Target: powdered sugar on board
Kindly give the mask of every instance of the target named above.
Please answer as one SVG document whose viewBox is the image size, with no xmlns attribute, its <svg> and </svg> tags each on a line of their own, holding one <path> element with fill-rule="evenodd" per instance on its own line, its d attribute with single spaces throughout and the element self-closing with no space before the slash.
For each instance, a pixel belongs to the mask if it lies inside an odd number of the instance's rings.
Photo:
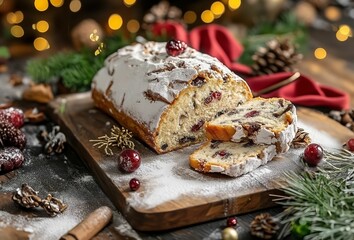
<svg viewBox="0 0 354 240">
<path fill-rule="evenodd" d="M 116 162 L 112 161 L 107 161 L 101 167 L 118 187 L 127 186 L 130 179 L 134 177 L 138 178 L 141 182 L 141 186 L 139 190 L 135 192 L 127 190 L 128 194 L 127 200 L 128 206 L 140 209 L 151 209 L 167 202 L 186 196 L 190 197 L 223 199 L 235 197 L 236 192 L 238 197 L 249 193 L 249 189 L 255 189 L 262 186 L 269 187 L 274 186 L 273 179 L 280 179 L 285 171 L 296 170 L 302 165 L 299 161 L 299 156 L 303 151 L 303 149 L 292 149 L 288 152 L 279 156 L 274 160 L 266 165 L 259 168 L 250 173 L 237 178 L 232 178 L 217 174 L 203 174 L 195 171 L 189 167 L 188 156 L 199 146 L 193 146 L 188 148 L 161 155 L 157 155 L 148 150 L 142 150 L 141 154 L 143 157 L 141 166 L 137 171 L 131 174 L 125 174 L 119 173 L 116 169 Z M 341 143 L 326 133 L 306 124 L 300 120 L 298 125 L 309 133 L 313 143 L 317 142 L 326 147 L 340 147 Z"/>
</svg>

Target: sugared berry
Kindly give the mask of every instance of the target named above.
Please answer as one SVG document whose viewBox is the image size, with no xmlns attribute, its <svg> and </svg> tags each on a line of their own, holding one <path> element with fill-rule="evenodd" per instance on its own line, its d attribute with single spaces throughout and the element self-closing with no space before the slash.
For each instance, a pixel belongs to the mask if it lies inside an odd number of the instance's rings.
<svg viewBox="0 0 354 240">
<path fill-rule="evenodd" d="M 11 171 L 22 166 L 22 165 L 24 161 L 24 156 L 20 149 L 13 147 L 6 147 L 2 149 L 0 149 L 0 173 L 7 172 Z"/>
<path fill-rule="evenodd" d="M 349 151 L 354 151 L 354 138 L 352 138 L 348 140 L 346 144 Z"/>
<path fill-rule="evenodd" d="M 8 108 L 0 110 L 0 116 L 1 116 L 6 120 L 8 121 L 17 128 L 19 128 L 23 126 L 24 122 L 24 114 L 22 110 L 17 108 L 11 107 L 9 108 Z"/>
<path fill-rule="evenodd" d="M 16 147 L 22 150 L 23 150 L 26 144 L 26 137 L 24 133 L 19 129 L 14 126 L 14 125 L 7 121 L 2 117 L 0 115 L 0 146 L 9 147 L 11 146 Z"/>
<path fill-rule="evenodd" d="M 228 218 L 227 219 L 227 227 L 233 227 L 237 225 L 237 218 L 235 217 L 230 217 Z"/>
<path fill-rule="evenodd" d="M 184 42 L 179 40 L 171 40 L 167 42 L 166 47 L 166 51 L 168 55 L 173 56 L 177 56 L 181 54 L 186 50 L 187 46 L 188 45 Z"/>
<path fill-rule="evenodd" d="M 129 186 L 132 191 L 135 191 L 139 189 L 140 185 L 140 181 L 136 178 L 132 178 L 129 182 Z"/>
<path fill-rule="evenodd" d="M 311 143 L 305 148 L 303 156 L 304 161 L 311 167 L 313 167 L 317 166 L 320 161 L 322 160 L 323 156 L 323 149 L 320 145 L 315 143 Z"/>
<path fill-rule="evenodd" d="M 118 161 L 118 165 L 119 169 L 125 172 L 129 173 L 133 172 L 138 169 L 141 163 L 141 158 L 139 152 L 135 151 L 137 150 L 129 149 L 124 149 L 119 155 Z"/>
</svg>

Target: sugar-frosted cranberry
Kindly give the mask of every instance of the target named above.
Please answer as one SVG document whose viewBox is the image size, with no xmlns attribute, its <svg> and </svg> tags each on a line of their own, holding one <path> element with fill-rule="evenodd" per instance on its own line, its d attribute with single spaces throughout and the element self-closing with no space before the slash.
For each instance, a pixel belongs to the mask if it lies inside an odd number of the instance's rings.
<svg viewBox="0 0 354 240">
<path fill-rule="evenodd" d="M 138 169 L 141 163 L 141 158 L 139 152 L 135 151 L 137 150 L 129 149 L 124 149 L 119 155 L 118 161 L 118 165 L 119 169 L 125 172 L 129 173 L 133 172 Z"/>
<path fill-rule="evenodd" d="M 139 189 L 140 185 L 140 181 L 136 178 L 132 178 L 129 182 L 129 186 L 132 191 L 135 191 Z"/>
<path fill-rule="evenodd" d="M 322 160 L 323 156 L 323 149 L 320 145 L 315 143 L 311 143 L 305 148 L 303 156 L 304 161 L 311 167 L 313 167 L 317 166 L 320 161 Z"/>
<path fill-rule="evenodd" d="M 228 218 L 227 219 L 227 227 L 232 227 L 236 226 L 238 222 L 237 223 L 237 218 L 235 217 L 230 217 Z"/>
<path fill-rule="evenodd" d="M 17 108 L 11 107 L 9 108 L 0 110 L 0 116 L 1 116 L 10 123 L 17 128 L 19 128 L 23 126 L 24 122 L 24 114 L 22 110 Z"/>
<path fill-rule="evenodd" d="M 167 42 L 166 47 L 166 51 L 168 55 L 173 56 L 177 56 L 181 54 L 186 50 L 187 46 L 188 45 L 184 42 L 179 40 L 171 40 Z"/>
<path fill-rule="evenodd" d="M 354 138 L 352 138 L 348 140 L 346 144 L 348 148 L 350 151 L 354 151 Z"/>
</svg>

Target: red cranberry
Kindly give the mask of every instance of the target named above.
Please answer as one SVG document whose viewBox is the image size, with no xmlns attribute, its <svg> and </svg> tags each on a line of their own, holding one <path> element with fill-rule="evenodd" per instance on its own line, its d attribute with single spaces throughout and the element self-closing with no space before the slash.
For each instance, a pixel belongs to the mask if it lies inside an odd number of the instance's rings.
<svg viewBox="0 0 354 240">
<path fill-rule="evenodd" d="M 130 189 L 133 191 L 135 191 L 139 189 L 140 185 L 140 181 L 136 178 L 132 178 L 129 182 Z"/>
<path fill-rule="evenodd" d="M 346 144 L 349 150 L 350 151 L 354 151 L 354 138 L 352 138 L 348 140 Z"/>
<path fill-rule="evenodd" d="M 318 165 L 318 163 L 322 160 L 323 156 L 323 149 L 320 145 L 315 143 L 310 143 L 312 144 L 308 145 L 304 151 L 303 159 L 310 167 L 314 167 Z"/>
<path fill-rule="evenodd" d="M 233 227 L 237 225 L 237 218 L 235 217 L 230 217 L 228 218 L 227 219 L 227 227 Z"/>
<path fill-rule="evenodd" d="M 168 55 L 173 56 L 177 56 L 181 54 L 186 50 L 187 46 L 187 44 L 182 41 L 176 40 L 171 40 L 167 42 L 166 47 L 166 51 Z"/>
<path fill-rule="evenodd" d="M 125 149 L 119 154 L 118 163 L 119 169 L 125 172 L 129 173 L 133 172 L 138 169 L 141 163 L 141 159 L 140 154 L 136 151 L 132 149 Z"/>
<path fill-rule="evenodd" d="M 2 116 L 15 127 L 18 128 L 22 127 L 24 124 L 24 114 L 22 110 L 17 108 L 11 107 L 9 108 L 0 110 L 0 116 Z"/>
<path fill-rule="evenodd" d="M 255 110 L 252 111 L 247 113 L 243 116 L 246 118 L 254 117 L 259 115 L 261 113 L 259 111 Z"/>
<path fill-rule="evenodd" d="M 217 91 L 213 92 L 212 91 L 212 95 L 213 99 L 220 100 L 221 98 L 222 93 Z"/>
<path fill-rule="evenodd" d="M 227 155 L 227 154 L 226 150 L 221 150 L 217 152 L 219 156 L 223 157 L 223 156 Z"/>
</svg>

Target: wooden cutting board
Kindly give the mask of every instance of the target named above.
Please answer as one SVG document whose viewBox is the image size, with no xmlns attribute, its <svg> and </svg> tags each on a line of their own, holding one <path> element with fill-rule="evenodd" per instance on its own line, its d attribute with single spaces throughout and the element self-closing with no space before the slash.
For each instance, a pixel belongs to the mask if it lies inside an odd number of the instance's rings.
<svg viewBox="0 0 354 240">
<path fill-rule="evenodd" d="M 145 231 L 156 231 L 170 229 L 257 210 L 267 208 L 275 205 L 270 194 L 281 194 L 280 187 L 281 179 L 285 171 L 301 171 L 301 165 L 298 158 L 302 150 L 292 150 L 278 157 L 266 165 L 261 167 L 250 173 L 238 178 L 231 178 L 224 176 L 198 173 L 188 167 L 188 156 L 197 146 L 191 147 L 162 155 L 158 155 L 143 144 L 135 139 L 136 149 L 142 154 L 142 164 L 136 172 L 129 174 L 121 173 L 117 168 L 117 157 L 119 150 L 115 156 L 106 156 L 103 150 L 95 148 L 89 140 L 109 133 L 112 126 L 117 125 L 114 120 L 94 107 L 89 93 L 81 93 L 58 98 L 50 104 L 52 112 L 53 119 L 57 119 L 62 131 L 66 134 L 68 141 L 91 171 L 96 180 L 106 194 L 135 229 Z M 304 108 L 298 108 L 298 115 L 301 125 L 315 136 L 315 140 L 331 147 L 339 146 L 349 138 L 353 137 L 353 133 L 344 127 L 320 113 Z M 129 180 L 136 176 L 141 182 L 141 186 L 137 192 L 130 191 L 128 185 Z"/>
</svg>

